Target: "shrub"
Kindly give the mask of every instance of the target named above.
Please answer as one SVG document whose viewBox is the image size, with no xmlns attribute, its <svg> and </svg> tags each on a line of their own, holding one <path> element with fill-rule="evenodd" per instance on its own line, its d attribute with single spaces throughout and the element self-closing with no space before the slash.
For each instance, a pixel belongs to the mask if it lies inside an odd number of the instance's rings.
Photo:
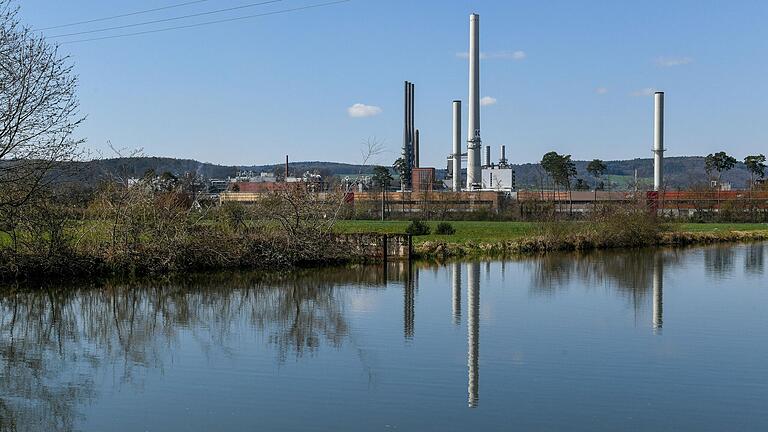
<svg viewBox="0 0 768 432">
<path fill-rule="evenodd" d="M 446 222 L 441 222 L 437 225 L 436 230 L 436 234 L 441 235 L 451 235 L 455 234 L 456 230 L 455 229 L 450 223 Z"/>
<path fill-rule="evenodd" d="M 424 222 L 420 220 L 413 220 L 406 229 L 406 233 L 414 236 L 429 235 L 431 231 L 430 227 Z"/>
</svg>

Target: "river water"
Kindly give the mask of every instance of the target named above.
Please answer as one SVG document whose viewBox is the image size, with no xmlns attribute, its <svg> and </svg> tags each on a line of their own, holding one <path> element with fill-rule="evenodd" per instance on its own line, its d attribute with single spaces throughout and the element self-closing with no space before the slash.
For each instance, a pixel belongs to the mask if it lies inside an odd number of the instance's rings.
<svg viewBox="0 0 768 432">
<path fill-rule="evenodd" d="M 0 289 L 0 431 L 356 431 L 369 430 L 438 431 L 500 430 L 639 431 L 768 431 L 768 306 L 767 243 L 690 249 L 607 252 L 501 261 L 375 266 L 314 270 L 288 276 L 230 273 L 196 277 L 184 281 L 110 282 L 95 286 Z"/>
</svg>

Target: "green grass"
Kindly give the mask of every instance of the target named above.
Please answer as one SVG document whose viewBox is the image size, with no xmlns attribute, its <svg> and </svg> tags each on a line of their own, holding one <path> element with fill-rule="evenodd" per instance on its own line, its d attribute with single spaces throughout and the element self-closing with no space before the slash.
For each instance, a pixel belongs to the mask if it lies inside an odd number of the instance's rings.
<svg viewBox="0 0 768 432">
<path fill-rule="evenodd" d="M 438 235 L 434 234 L 438 221 L 428 222 L 433 234 L 426 236 L 420 236 L 414 237 L 414 243 L 419 244 L 429 241 L 441 240 L 446 242 L 463 244 L 472 241 L 487 243 L 502 241 L 515 240 L 536 234 L 536 224 L 532 222 L 500 222 L 478 221 L 449 221 L 457 231 L 454 235 Z M 336 227 L 339 231 L 348 233 L 365 232 L 390 233 L 403 233 L 410 222 L 406 221 L 384 221 L 345 220 L 337 222 Z M 752 223 L 708 223 L 704 224 L 688 223 L 677 223 L 671 225 L 672 230 L 684 232 L 720 232 L 743 231 L 768 231 L 768 224 Z"/>
<path fill-rule="evenodd" d="M 686 232 L 706 232 L 751 231 L 768 231 L 768 223 L 682 223 L 678 224 L 673 224 L 673 229 Z"/>
</svg>

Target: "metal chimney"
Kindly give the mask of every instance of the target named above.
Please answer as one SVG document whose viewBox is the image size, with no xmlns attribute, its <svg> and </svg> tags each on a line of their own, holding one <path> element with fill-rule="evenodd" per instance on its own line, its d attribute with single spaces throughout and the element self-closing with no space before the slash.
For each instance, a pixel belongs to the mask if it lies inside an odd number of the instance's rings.
<svg viewBox="0 0 768 432">
<path fill-rule="evenodd" d="M 403 142 L 401 156 L 402 160 L 405 162 L 406 167 L 405 171 L 407 171 L 407 167 L 409 162 L 409 112 L 408 114 L 409 106 L 409 96 L 410 86 L 407 80 L 404 83 L 404 130 Z M 408 187 L 408 176 L 406 175 L 401 180 L 401 190 L 406 190 Z M 400 174 L 408 174 L 406 172 Z"/>
<path fill-rule="evenodd" d="M 662 190 L 664 181 L 664 166 L 663 168 L 664 159 L 664 92 L 656 92 L 654 96 L 655 105 L 654 116 L 654 145 L 653 149 L 654 155 L 654 190 L 658 191 Z"/>
<path fill-rule="evenodd" d="M 508 162 L 506 158 L 506 149 L 505 145 L 501 145 L 500 148 L 500 154 L 499 165 L 507 166 Z"/>
<path fill-rule="evenodd" d="M 484 166 L 489 167 L 491 166 L 491 150 L 490 146 L 486 146 L 485 149 L 485 157 Z"/>
<path fill-rule="evenodd" d="M 411 189 L 411 176 L 415 161 L 414 149 L 415 141 L 414 114 L 413 104 L 415 87 L 412 83 L 405 81 L 404 86 L 404 138 L 402 150 L 402 158 L 405 163 L 405 167 L 404 178 L 401 178 L 401 190 Z"/>
<path fill-rule="evenodd" d="M 408 112 L 409 146 L 409 167 L 411 172 L 415 165 L 415 133 L 414 110 L 415 88 L 414 83 L 408 82 L 409 89 L 408 94 Z"/>
<path fill-rule="evenodd" d="M 452 153 L 453 175 L 453 190 L 457 192 L 461 192 L 461 182 L 462 178 L 461 167 L 461 126 L 462 122 L 461 101 L 455 100 L 453 103 L 453 144 Z"/>
<path fill-rule="evenodd" d="M 474 185 L 479 185 L 481 181 L 480 154 L 482 146 L 480 135 L 480 60 L 479 33 L 480 23 L 478 14 L 471 14 L 470 19 L 469 70 L 469 99 L 467 161 L 467 189 L 472 189 Z"/>
<path fill-rule="evenodd" d="M 419 169 L 420 165 L 420 151 L 419 130 L 417 129 L 415 130 L 414 149 L 414 167 Z"/>
<path fill-rule="evenodd" d="M 289 157 L 290 156 L 286 155 L 285 162 L 285 179 L 286 183 L 288 181 L 289 173 Z"/>
</svg>

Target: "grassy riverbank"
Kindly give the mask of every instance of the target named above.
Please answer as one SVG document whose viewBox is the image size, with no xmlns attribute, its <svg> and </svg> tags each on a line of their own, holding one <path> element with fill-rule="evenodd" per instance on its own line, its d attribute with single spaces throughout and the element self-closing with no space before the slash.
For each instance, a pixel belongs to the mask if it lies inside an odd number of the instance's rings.
<svg viewBox="0 0 768 432">
<path fill-rule="evenodd" d="M 559 251 L 683 245 L 746 241 L 768 241 L 768 224 L 738 223 L 689 224 L 683 223 L 659 224 L 646 218 L 631 217 L 623 220 L 595 222 L 550 222 L 544 223 L 522 222 L 480 222 L 476 221 L 450 222 L 457 232 L 451 235 L 434 235 L 438 222 L 428 222 L 432 234 L 414 237 L 414 252 L 421 258 L 440 258 L 470 256 L 492 256 Z M 343 232 L 373 232 L 386 233 L 403 232 L 409 223 L 401 221 L 343 221 L 338 224 L 338 229 Z"/>
<path fill-rule="evenodd" d="M 418 245 L 429 242 L 443 242 L 455 244 L 464 244 L 472 242 L 483 243 L 514 241 L 536 236 L 541 229 L 541 224 L 534 222 L 457 221 L 448 222 L 455 228 L 456 233 L 452 235 L 439 235 L 434 233 L 439 222 L 426 222 L 430 227 L 432 232 L 430 235 L 414 237 L 414 244 Z M 763 232 L 768 234 L 768 224 L 762 223 L 708 223 L 704 224 L 688 223 L 672 223 L 665 226 L 663 230 L 672 233 L 702 233 L 716 235 L 726 235 L 738 232 L 758 233 Z M 404 221 L 367 221 L 351 220 L 337 222 L 336 227 L 340 232 L 349 233 L 400 233 L 404 232 L 410 222 Z M 560 222 L 577 228 L 581 224 L 588 224 L 585 222 Z"/>
<path fill-rule="evenodd" d="M 137 212 L 140 216 L 118 220 L 105 218 L 67 221 L 41 232 L 30 229 L 15 231 L 16 237 L 0 236 L 0 279 L 24 279 L 55 276 L 146 275 L 232 269 L 265 270 L 336 264 L 366 260 L 359 250 L 356 256 L 347 244 L 336 240 L 334 233 L 404 233 L 410 223 L 406 221 L 337 221 L 334 225 L 320 218 L 309 218 L 295 226 L 256 218 L 251 213 L 229 214 L 225 207 L 205 220 L 192 219 L 188 213 Z M 455 233 L 448 235 L 435 234 L 439 222 L 427 222 L 432 234 L 413 237 L 416 257 L 436 259 L 452 257 L 486 257 L 559 251 L 697 244 L 723 242 L 768 240 L 768 224 L 669 224 L 640 212 L 616 209 L 587 221 L 512 222 L 474 221 L 450 221 Z"/>
</svg>

